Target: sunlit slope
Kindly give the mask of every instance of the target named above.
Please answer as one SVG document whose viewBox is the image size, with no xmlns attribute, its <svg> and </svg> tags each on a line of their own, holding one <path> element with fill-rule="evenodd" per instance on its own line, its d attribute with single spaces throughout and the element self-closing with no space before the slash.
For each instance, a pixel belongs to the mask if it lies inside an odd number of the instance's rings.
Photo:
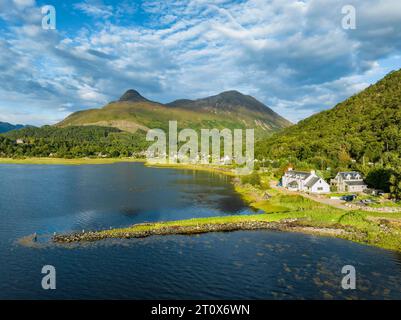
<svg viewBox="0 0 401 320">
<path fill-rule="evenodd" d="M 290 123 L 267 107 L 260 103 L 259 109 L 244 102 L 238 101 L 232 104 L 224 95 L 220 101 L 212 101 L 208 104 L 197 105 L 195 102 L 203 100 L 185 100 L 188 103 L 183 103 L 175 104 L 175 102 L 166 105 L 150 101 L 142 97 L 135 90 L 130 90 L 122 96 L 119 101 L 113 102 L 100 109 L 94 109 L 75 112 L 57 125 L 60 126 L 94 125 L 115 127 L 125 131 L 134 132 L 139 129 L 146 130 L 150 128 L 155 128 L 168 129 L 168 121 L 174 120 L 178 121 L 179 128 L 190 128 L 194 129 L 207 128 L 227 128 L 231 129 L 238 128 L 254 128 L 258 136 L 267 135 L 290 125 Z M 134 96 L 130 96 L 130 91 L 135 92 Z M 236 95 L 247 97 L 237 92 Z"/>
</svg>

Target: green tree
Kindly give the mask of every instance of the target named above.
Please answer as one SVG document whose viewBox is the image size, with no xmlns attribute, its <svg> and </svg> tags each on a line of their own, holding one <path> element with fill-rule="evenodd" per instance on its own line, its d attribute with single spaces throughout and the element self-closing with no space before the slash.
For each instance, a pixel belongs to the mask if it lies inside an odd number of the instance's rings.
<svg viewBox="0 0 401 320">
<path fill-rule="evenodd" d="M 249 184 L 255 186 L 260 186 L 261 184 L 261 179 L 259 174 L 255 171 L 253 171 L 250 175 L 246 175 L 241 177 L 241 183 L 244 184 Z"/>
<path fill-rule="evenodd" d="M 401 198 L 401 174 L 399 173 L 393 173 L 390 178 L 390 193 L 392 198 L 398 200 L 400 200 Z"/>
<path fill-rule="evenodd" d="M 365 180 L 369 187 L 370 187 L 382 190 L 386 192 L 390 192 L 390 179 L 394 171 L 393 169 L 385 168 L 375 168 L 367 173 Z"/>
</svg>

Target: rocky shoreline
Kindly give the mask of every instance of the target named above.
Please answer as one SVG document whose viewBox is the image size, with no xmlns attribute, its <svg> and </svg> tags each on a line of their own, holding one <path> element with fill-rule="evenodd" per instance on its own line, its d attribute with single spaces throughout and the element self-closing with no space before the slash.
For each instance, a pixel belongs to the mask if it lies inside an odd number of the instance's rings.
<svg viewBox="0 0 401 320">
<path fill-rule="evenodd" d="M 176 225 L 154 228 L 150 228 L 147 230 L 132 230 L 132 231 L 124 229 L 120 231 L 117 229 L 109 231 L 110 230 L 102 231 L 93 231 L 60 235 L 53 236 L 53 241 L 57 243 L 67 243 L 89 241 L 89 242 L 112 238 L 130 239 L 131 238 L 143 238 L 158 235 L 188 235 L 212 232 L 226 232 L 242 230 L 273 229 L 279 230 L 281 223 L 276 223 L 260 221 L 250 221 L 248 222 L 225 223 L 213 224 L 208 224 L 185 226 Z M 146 224 L 134 225 L 137 226 L 146 226 Z"/>
<path fill-rule="evenodd" d="M 329 228 L 316 228 L 308 226 L 302 226 L 298 223 L 298 219 L 286 219 L 278 222 L 258 221 L 226 222 L 228 223 L 210 223 L 184 226 L 180 225 L 173 225 L 152 227 L 152 224 L 139 224 L 135 225 L 130 228 L 99 231 L 93 231 L 77 233 L 54 235 L 52 241 L 56 243 L 92 242 L 107 239 L 120 239 L 143 238 L 151 236 L 174 235 L 190 235 L 214 232 L 222 232 L 260 230 L 291 231 L 303 232 L 316 234 L 327 235 L 341 234 L 345 232 L 343 229 Z M 150 227 L 146 230 L 135 230 L 135 227 Z"/>
</svg>

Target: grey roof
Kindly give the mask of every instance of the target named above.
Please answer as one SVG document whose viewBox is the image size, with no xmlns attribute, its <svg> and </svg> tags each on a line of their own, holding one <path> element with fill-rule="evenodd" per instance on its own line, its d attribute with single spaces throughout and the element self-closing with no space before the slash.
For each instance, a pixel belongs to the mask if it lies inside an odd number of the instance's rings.
<svg viewBox="0 0 401 320">
<path fill-rule="evenodd" d="M 356 180 L 363 179 L 362 173 L 354 171 L 349 171 L 351 172 L 339 172 L 338 174 L 345 180 Z M 350 178 L 348 179 L 347 177 L 349 174 Z M 359 176 L 359 178 L 356 177 Z"/>
<path fill-rule="evenodd" d="M 367 185 L 362 181 L 364 180 L 356 180 L 354 181 L 344 181 L 345 184 L 355 186 L 359 185 L 363 186 Z"/>
<path fill-rule="evenodd" d="M 309 172 L 300 171 L 296 171 L 290 170 L 292 171 L 287 171 L 286 174 L 293 178 L 299 177 L 304 180 L 310 176 L 312 174 Z"/>
<path fill-rule="evenodd" d="M 320 180 L 320 177 L 312 177 L 305 185 L 305 186 L 310 188 L 311 187 L 317 182 Z"/>
</svg>

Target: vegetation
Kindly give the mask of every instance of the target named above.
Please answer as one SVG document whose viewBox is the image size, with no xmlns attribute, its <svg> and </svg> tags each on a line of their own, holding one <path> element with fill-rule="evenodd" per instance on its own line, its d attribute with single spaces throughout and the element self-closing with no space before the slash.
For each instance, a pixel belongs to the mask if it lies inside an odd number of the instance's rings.
<svg viewBox="0 0 401 320">
<path fill-rule="evenodd" d="M 401 165 L 401 70 L 392 72 L 376 84 L 369 87 L 365 90 L 341 103 L 331 110 L 324 111 L 300 122 L 296 125 L 285 129 L 269 139 L 265 139 L 259 142 L 256 147 L 256 154 L 259 159 L 268 159 L 285 163 L 292 162 L 297 166 L 309 166 L 325 171 L 327 176 L 334 176 L 335 172 L 351 169 L 359 170 L 365 174 L 371 187 L 390 191 L 390 185 L 393 185 L 393 194 L 399 198 L 398 187 L 396 181 L 400 175 Z"/>
<path fill-rule="evenodd" d="M 255 99 L 237 92 L 227 92 L 216 96 L 194 101 L 190 100 L 179 100 L 166 105 L 150 101 L 143 97 L 137 92 L 129 89 L 118 101 L 112 102 L 100 109 L 94 109 L 75 112 L 58 124 L 59 127 L 86 125 L 95 125 L 116 127 L 124 131 L 135 132 L 139 129 L 146 130 L 150 128 L 158 128 L 168 131 L 168 124 L 171 119 L 178 122 L 178 129 L 190 128 L 194 130 L 220 128 L 236 129 L 255 128 L 255 134 L 260 137 L 269 135 L 273 132 L 288 126 L 289 122 Z"/>
<path fill-rule="evenodd" d="M 0 122 L 0 133 L 4 133 L 9 131 L 19 129 L 25 127 L 22 125 L 13 125 L 9 123 L 4 122 Z"/>
<path fill-rule="evenodd" d="M 202 233 L 207 232 L 257 229 L 270 228 L 288 231 L 295 231 L 322 235 L 333 236 L 357 242 L 394 250 L 401 251 L 401 244 L 399 240 L 401 233 L 401 213 L 392 213 L 356 211 L 348 211 L 339 209 L 296 195 L 285 194 L 277 190 L 270 190 L 272 197 L 268 200 L 260 200 L 264 190 L 260 188 L 241 184 L 236 187 L 237 191 L 249 202 L 251 206 L 265 212 L 261 214 L 199 218 L 185 220 L 162 222 L 139 224 L 124 228 L 88 232 L 84 234 L 58 235 L 55 240 L 59 242 L 94 241 L 109 238 L 120 238 L 143 237 L 154 235 Z"/>
<path fill-rule="evenodd" d="M 390 192 L 393 198 L 397 199 L 401 199 L 401 173 L 399 172 L 395 173 L 395 172 L 391 175 L 390 180 Z"/>
<path fill-rule="evenodd" d="M 123 132 L 117 128 L 90 126 L 59 128 L 51 126 L 46 126 L 39 128 L 29 127 L 8 132 L 0 136 L 0 157 L 16 158 L 27 157 L 50 157 L 61 158 L 106 157 L 110 158 L 121 157 L 128 157 L 147 148 L 148 143 L 145 138 L 145 133 L 141 132 L 133 133 Z"/>
<path fill-rule="evenodd" d="M 143 160 L 138 159 L 121 157 L 119 158 L 73 158 L 69 159 L 63 158 L 54 158 L 43 157 L 39 158 L 0 158 L 0 164 L 27 164 L 50 165 L 72 165 L 95 164 L 110 164 L 118 162 L 138 162 Z"/>
<path fill-rule="evenodd" d="M 213 173 L 222 174 L 229 176 L 235 176 L 235 173 L 230 166 L 224 165 L 202 164 L 189 164 L 181 163 L 171 164 L 173 163 L 159 164 L 161 163 L 154 164 L 147 162 L 144 164 L 149 167 L 160 168 L 166 168 L 184 170 L 191 170 L 204 171 Z"/>
<path fill-rule="evenodd" d="M 253 186 L 260 186 L 261 184 L 261 180 L 259 174 L 255 171 L 253 171 L 250 175 L 246 175 L 241 177 L 241 182 L 244 184 L 249 184 Z"/>
</svg>

